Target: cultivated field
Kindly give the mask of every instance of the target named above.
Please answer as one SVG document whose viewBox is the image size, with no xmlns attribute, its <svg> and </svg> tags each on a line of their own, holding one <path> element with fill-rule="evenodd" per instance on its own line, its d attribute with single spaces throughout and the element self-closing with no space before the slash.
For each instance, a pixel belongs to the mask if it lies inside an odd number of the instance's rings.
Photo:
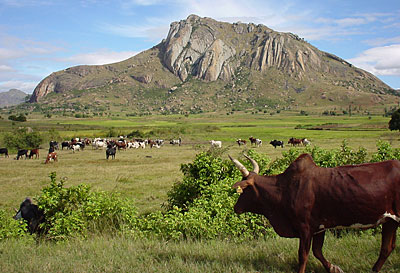
<svg viewBox="0 0 400 273">
<path fill-rule="evenodd" d="M 238 138 L 247 139 L 252 136 L 262 139 L 263 145 L 253 149 L 267 154 L 273 159 L 280 156 L 283 151 L 289 151 L 289 146 L 274 149 L 268 142 L 274 139 L 286 141 L 291 137 L 308 138 L 315 145 L 327 149 L 338 149 L 345 138 L 350 147 L 357 149 L 361 146 L 367 149 L 369 153 L 375 152 L 377 140 L 389 141 L 393 147 L 400 147 L 399 133 L 387 130 L 388 118 L 377 116 L 338 116 L 334 117 L 318 116 L 302 116 L 287 114 L 268 115 L 264 114 L 236 113 L 232 115 L 210 114 L 183 116 L 149 116 L 102 120 L 86 119 L 52 119 L 34 118 L 23 124 L 46 134 L 51 129 L 55 129 L 64 140 L 73 137 L 101 137 L 111 130 L 125 135 L 136 130 L 167 141 L 160 149 L 134 149 L 117 152 L 115 160 L 105 160 L 105 150 L 94 150 L 90 147 L 74 153 L 70 150 L 59 151 L 59 162 L 44 164 L 48 148 L 47 139 L 40 149 L 40 159 L 14 160 L 17 151 L 12 152 L 9 158 L 0 157 L 0 208 L 11 212 L 27 196 L 34 197 L 39 194 L 41 188 L 49 183 L 48 175 L 52 172 L 66 179 L 66 186 L 87 183 L 95 189 L 120 192 L 124 196 L 132 198 L 140 214 L 160 210 L 172 185 L 182 179 L 180 164 L 192 162 L 196 154 L 209 148 L 208 140 L 221 140 L 228 153 L 236 157 L 250 148 L 250 144 L 240 147 L 234 142 Z M 278 238 L 235 245 L 230 241 L 192 242 L 166 242 L 150 239 L 143 241 L 111 236 L 97 235 L 87 240 L 73 240 L 59 244 L 43 243 L 36 245 L 33 241 L 13 240 L 0 242 L 0 272 L 40 271 L 47 272 L 290 272 L 295 270 L 297 263 L 297 241 Z M 329 236 L 324 252 L 347 272 L 365 272 L 370 270 L 378 255 L 380 238 L 366 235 L 362 237 L 345 237 L 339 240 Z M 385 265 L 383 272 L 400 272 L 400 252 L 396 249 Z M 22 125 L 0 120 L 1 132 L 11 131 Z M 312 257 L 307 272 L 325 272 L 319 263 Z M 169 145 L 169 139 L 182 137 L 183 143 L 181 147 Z M 24 255 L 30 252 L 30 265 L 26 268 Z"/>
</svg>

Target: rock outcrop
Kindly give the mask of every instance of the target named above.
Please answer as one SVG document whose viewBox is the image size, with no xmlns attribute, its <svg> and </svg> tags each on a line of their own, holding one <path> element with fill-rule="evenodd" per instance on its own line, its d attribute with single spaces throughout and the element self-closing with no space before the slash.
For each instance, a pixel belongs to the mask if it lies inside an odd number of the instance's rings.
<svg viewBox="0 0 400 273">
<path fill-rule="evenodd" d="M 68 92 L 72 90 L 83 90 L 121 84 L 125 86 L 131 86 L 131 90 L 143 90 L 147 88 L 165 88 L 166 92 L 179 81 L 184 82 L 194 77 L 206 83 L 220 80 L 226 82 L 234 81 L 237 73 L 243 68 L 261 73 L 267 78 L 270 73 L 277 73 L 286 80 L 275 88 L 288 89 L 288 80 L 301 80 L 309 83 L 323 81 L 326 85 L 343 86 L 357 90 L 365 88 L 373 89 L 372 92 L 393 92 L 393 90 L 368 72 L 356 68 L 342 59 L 332 54 L 321 51 L 292 33 L 283 33 L 277 32 L 263 25 L 247 24 L 238 22 L 233 24 L 217 21 L 210 18 L 202 18 L 191 14 L 186 20 L 171 23 L 168 35 L 160 44 L 123 62 L 101 66 L 77 66 L 53 73 L 42 81 L 35 89 L 30 101 L 35 103 L 52 92 L 61 93 Z M 344 76 L 350 79 L 343 80 Z"/>
</svg>

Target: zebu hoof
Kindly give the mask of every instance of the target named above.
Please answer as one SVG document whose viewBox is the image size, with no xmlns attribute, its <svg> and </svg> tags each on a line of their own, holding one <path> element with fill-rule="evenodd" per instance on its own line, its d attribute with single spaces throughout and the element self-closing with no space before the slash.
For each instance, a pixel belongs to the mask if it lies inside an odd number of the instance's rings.
<svg viewBox="0 0 400 273">
<path fill-rule="evenodd" d="M 330 267 L 330 273 L 344 273 L 344 271 L 338 266 L 332 264 Z"/>
</svg>

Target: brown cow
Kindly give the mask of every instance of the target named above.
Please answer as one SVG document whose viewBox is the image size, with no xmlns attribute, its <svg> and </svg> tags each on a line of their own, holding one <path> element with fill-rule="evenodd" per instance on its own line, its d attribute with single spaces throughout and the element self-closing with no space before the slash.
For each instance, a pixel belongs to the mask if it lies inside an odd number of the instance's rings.
<svg viewBox="0 0 400 273">
<path fill-rule="evenodd" d="M 251 173 L 236 159 L 231 159 L 243 174 L 243 180 L 232 186 L 242 193 L 234 207 L 235 213 L 251 212 L 264 215 L 269 221 L 276 232 L 283 237 L 300 239 L 299 252 L 299 273 L 304 273 L 311 245 L 314 256 L 320 260 L 327 272 L 343 273 L 339 267 L 326 260 L 322 253 L 322 249 L 326 229 L 341 227 L 368 228 L 375 227 L 382 224 L 382 243 L 379 257 L 373 268 L 373 272 L 378 272 L 394 248 L 395 244 L 396 234 L 400 219 L 400 162 L 395 160 L 357 165 L 350 165 L 331 168 L 318 167 L 314 162 L 309 154 L 302 154 L 281 174 L 273 176 L 258 176 L 259 167 L 256 161 L 246 156 L 255 168 Z"/>
<path fill-rule="evenodd" d="M 288 141 L 288 144 L 292 144 L 292 146 L 294 146 L 299 145 L 303 143 L 302 140 L 303 139 L 292 138 L 294 137 L 290 138 Z"/>
<path fill-rule="evenodd" d="M 31 149 L 29 155 L 29 159 L 33 158 L 34 155 L 36 159 L 39 158 L 39 149 Z"/>
<path fill-rule="evenodd" d="M 241 145 L 246 145 L 247 141 L 246 143 L 246 140 L 242 139 L 237 139 L 236 142 L 240 148 Z"/>
<path fill-rule="evenodd" d="M 54 160 L 55 162 L 59 160 L 57 158 L 57 154 L 56 152 L 52 152 L 48 154 L 46 159 L 45 164 L 49 163 L 51 160 Z"/>
</svg>

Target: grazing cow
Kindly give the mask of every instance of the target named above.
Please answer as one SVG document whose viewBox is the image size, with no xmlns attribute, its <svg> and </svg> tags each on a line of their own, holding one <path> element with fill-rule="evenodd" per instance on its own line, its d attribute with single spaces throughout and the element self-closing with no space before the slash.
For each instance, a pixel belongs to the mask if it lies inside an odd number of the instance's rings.
<svg viewBox="0 0 400 273">
<path fill-rule="evenodd" d="M 252 146 L 253 144 L 258 147 L 262 145 L 262 140 L 260 139 L 255 138 L 251 136 L 249 139 L 251 143 Z"/>
<path fill-rule="evenodd" d="M 288 141 L 288 144 L 292 144 L 292 146 L 297 146 L 301 144 L 302 144 L 302 139 L 292 138 L 294 137 L 290 138 Z"/>
<path fill-rule="evenodd" d="M 8 150 L 7 148 L 0 148 L 0 154 L 5 154 L 5 157 L 9 157 Z"/>
<path fill-rule="evenodd" d="M 281 146 L 283 149 L 284 145 L 283 141 L 275 140 L 274 140 L 269 143 L 273 146 L 274 146 L 275 149 L 277 146 Z"/>
<path fill-rule="evenodd" d="M 246 156 L 253 165 L 254 170 L 250 172 L 237 160 L 230 157 L 243 176 L 243 180 L 234 184 L 234 188 L 241 193 L 234 207 L 235 213 L 251 212 L 264 215 L 269 221 L 276 232 L 283 237 L 300 239 L 298 254 L 299 262 L 298 273 L 304 273 L 311 245 L 314 256 L 322 263 L 327 272 L 343 272 L 340 268 L 326 260 L 322 252 L 325 233 L 326 229 L 343 227 L 366 228 L 376 227 L 382 223 L 382 243 L 379 257 L 372 270 L 378 272 L 394 248 L 395 244 L 396 234 L 400 219 L 400 161 L 392 160 L 376 163 L 341 166 L 333 168 L 325 168 L 317 166 L 309 154 L 301 154 L 282 174 L 271 176 L 258 176 L 259 167 L 256 161 Z"/>
<path fill-rule="evenodd" d="M 155 141 L 157 145 L 161 147 L 164 143 L 164 140 L 162 139 L 156 139 Z"/>
<path fill-rule="evenodd" d="M 45 217 L 43 211 L 39 209 L 37 205 L 33 204 L 30 198 L 26 198 L 21 204 L 19 209 L 16 214 L 13 218 L 16 220 L 23 219 L 27 222 L 28 226 L 28 230 L 31 234 L 36 233 L 40 233 L 40 223 L 42 223 L 45 221 Z"/>
<path fill-rule="evenodd" d="M 249 139 L 251 143 L 252 146 L 253 144 L 256 145 L 256 138 L 255 138 L 251 136 L 250 138 L 249 136 Z"/>
<path fill-rule="evenodd" d="M 64 147 L 68 149 L 69 147 L 69 142 L 67 141 L 63 141 L 61 144 L 61 146 L 63 151 Z"/>
<path fill-rule="evenodd" d="M 246 145 L 246 140 L 241 139 L 237 139 L 236 142 L 240 148 L 241 145 Z"/>
<path fill-rule="evenodd" d="M 16 161 L 17 159 L 18 161 L 20 157 L 25 156 L 25 159 L 28 158 L 28 150 L 24 149 L 19 149 L 17 153 Z"/>
<path fill-rule="evenodd" d="M 177 139 L 172 139 L 170 142 L 170 144 L 175 145 L 181 146 L 181 143 L 182 141 L 180 137 Z"/>
<path fill-rule="evenodd" d="M 76 151 L 80 151 L 81 149 L 81 145 L 77 144 L 73 144 L 72 146 L 71 144 L 69 148 L 73 151 L 74 154 L 75 152 Z"/>
<path fill-rule="evenodd" d="M 116 142 L 115 143 L 115 144 L 118 149 L 119 150 L 124 149 L 122 150 L 126 150 L 127 145 L 126 144 L 124 141 L 118 141 Z"/>
<path fill-rule="evenodd" d="M 34 154 L 36 159 L 39 158 L 39 149 L 31 149 L 29 155 L 29 159 L 33 158 Z"/>
<path fill-rule="evenodd" d="M 92 148 L 93 148 L 97 149 L 106 147 L 106 142 L 102 140 L 96 140 L 92 142 Z"/>
<path fill-rule="evenodd" d="M 57 153 L 53 151 L 54 152 L 49 153 L 46 158 L 45 163 L 46 164 L 50 162 L 51 161 L 56 161 L 54 162 L 58 161 L 57 154 Z"/>
<path fill-rule="evenodd" d="M 116 149 L 116 147 L 114 146 L 109 146 L 106 151 L 106 159 L 108 160 L 111 155 L 112 160 L 113 159 L 115 159 Z"/>
<path fill-rule="evenodd" d="M 311 143 L 307 138 L 303 138 L 302 141 L 302 142 L 304 146 L 308 146 L 312 144 Z"/>
<path fill-rule="evenodd" d="M 211 140 L 210 143 L 212 148 L 221 148 L 222 146 L 222 142 L 220 141 Z"/>
<path fill-rule="evenodd" d="M 50 141 L 49 143 L 49 147 L 53 147 L 54 150 L 58 150 L 59 149 L 59 145 L 57 141 Z"/>
</svg>

